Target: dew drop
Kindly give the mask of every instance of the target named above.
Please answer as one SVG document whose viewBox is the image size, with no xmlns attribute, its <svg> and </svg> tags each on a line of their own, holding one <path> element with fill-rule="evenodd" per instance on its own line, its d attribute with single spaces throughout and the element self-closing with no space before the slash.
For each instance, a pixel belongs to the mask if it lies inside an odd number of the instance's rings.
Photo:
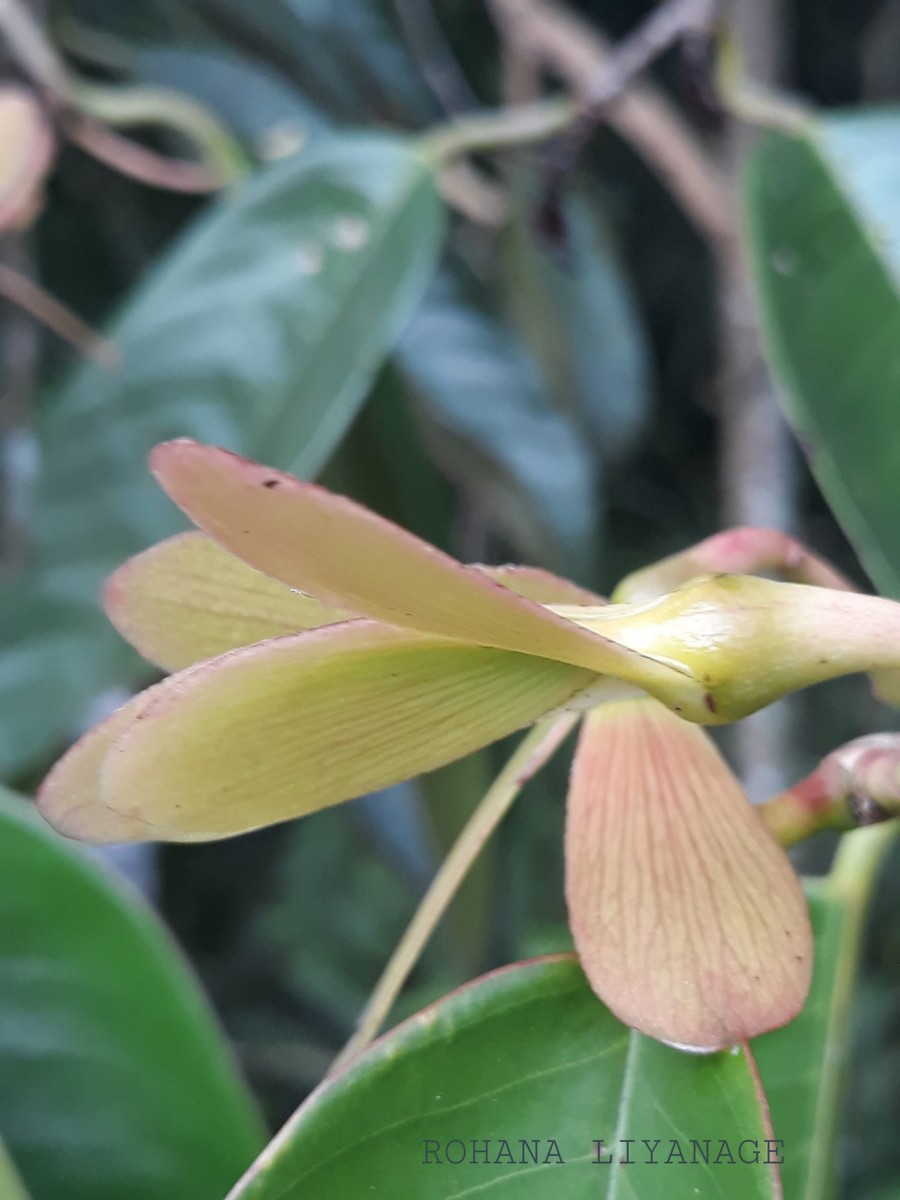
<svg viewBox="0 0 900 1200">
<path fill-rule="evenodd" d="M 261 158 L 265 161 L 276 161 L 287 157 L 300 151 L 306 143 L 308 136 L 307 130 L 294 119 L 287 118 L 273 125 L 258 139 L 257 148 Z"/>
<path fill-rule="evenodd" d="M 365 219 L 356 215 L 343 215 L 336 218 L 332 227 L 332 238 L 335 245 L 340 249 L 349 251 L 361 249 L 368 242 L 370 234 L 369 225 Z"/>
<path fill-rule="evenodd" d="M 324 263 L 324 252 L 321 246 L 313 242 L 302 242 L 297 249 L 295 259 L 297 268 L 302 276 L 313 276 L 321 270 Z"/>
<path fill-rule="evenodd" d="M 771 256 L 771 265 L 776 274 L 783 276 L 789 276 L 795 273 L 797 266 L 797 254 L 791 250 L 782 248 L 774 251 Z"/>
</svg>

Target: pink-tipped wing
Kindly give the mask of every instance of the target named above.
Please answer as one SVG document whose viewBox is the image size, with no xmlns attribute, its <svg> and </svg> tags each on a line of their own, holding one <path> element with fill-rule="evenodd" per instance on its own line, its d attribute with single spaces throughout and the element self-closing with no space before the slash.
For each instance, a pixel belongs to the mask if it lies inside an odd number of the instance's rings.
<svg viewBox="0 0 900 1200">
<path fill-rule="evenodd" d="M 104 589 L 104 609 L 120 633 L 146 658 L 168 671 L 175 671 L 238 647 L 344 620 L 349 614 L 296 592 L 247 565 L 202 533 L 190 532 L 169 539 L 126 561 L 108 580 Z"/>
<path fill-rule="evenodd" d="M 183 439 L 157 446 L 151 457 L 151 469 L 166 492 L 200 528 L 249 565 L 332 606 L 431 635 L 531 654 L 642 683 L 652 673 L 668 676 L 671 670 L 554 614 L 453 559 L 350 500 L 222 450 Z"/>
<path fill-rule="evenodd" d="M 681 720 L 652 699 L 612 703 L 594 710 L 584 726 L 575 761 L 568 802 L 566 845 L 567 897 L 573 936 L 587 976 L 598 995 L 622 1021 L 648 1035 L 685 1048 L 708 1051 L 726 1047 L 789 1022 L 800 1011 L 809 988 L 813 949 L 808 913 L 800 883 L 784 851 L 774 842 L 704 730 Z"/>
<path fill-rule="evenodd" d="M 192 841 L 223 837 L 302 815 L 442 766 L 512 732 L 560 706 L 593 681 L 591 673 L 549 660 L 431 638 L 362 619 L 244 647 L 191 667 L 154 687 L 130 720 L 114 718 L 108 734 L 90 734 L 102 755 L 79 742 L 56 766 L 43 790 L 42 807 L 50 822 L 81 838 L 104 840 L 111 810 L 134 822 L 145 838 Z M 77 828 L 72 825 L 72 798 L 77 792 Z"/>
<path fill-rule="evenodd" d="M 37 805 L 43 816 L 61 833 L 74 839 L 98 843 L 121 843 L 152 840 L 155 835 L 138 817 L 125 815 L 105 806 L 100 799 L 99 786 L 100 772 L 111 747 L 164 685 L 158 684 L 133 697 L 102 722 L 87 732 L 55 765 L 43 782 L 37 796 Z"/>
<path fill-rule="evenodd" d="M 105 612 L 122 636 L 148 660 L 171 672 L 242 646 L 344 620 L 356 615 L 328 606 L 251 567 L 204 534 L 193 530 L 170 538 L 127 560 L 107 581 L 103 595 Z M 537 568 L 513 566 L 489 567 L 478 565 L 477 571 L 507 588 L 538 602 L 595 605 L 605 602 L 564 579 Z"/>
</svg>

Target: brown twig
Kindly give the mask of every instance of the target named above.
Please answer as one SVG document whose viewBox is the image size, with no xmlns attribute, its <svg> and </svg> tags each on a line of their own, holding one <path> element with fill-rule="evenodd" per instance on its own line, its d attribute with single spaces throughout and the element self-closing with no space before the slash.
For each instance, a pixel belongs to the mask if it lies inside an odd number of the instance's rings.
<svg viewBox="0 0 900 1200">
<path fill-rule="evenodd" d="M 605 112 L 608 124 L 637 150 L 674 196 L 697 229 L 715 246 L 730 245 L 733 239 L 732 211 L 720 170 L 670 102 L 653 85 L 627 80 L 618 101 Z M 531 56 L 561 77 L 576 95 L 587 100 L 599 76 L 615 53 L 606 39 L 594 28 L 554 0 L 490 0 L 492 12 L 503 33 L 504 41 L 515 39 L 520 56 Z"/>
<path fill-rule="evenodd" d="M 223 181 L 207 166 L 163 156 L 113 131 L 103 123 L 79 111 L 79 97 L 65 65 L 33 14 L 22 0 L 0 0 L 0 31 L 5 37 L 11 54 L 59 115 L 62 131 L 86 152 L 120 172 L 148 185 L 188 193 L 204 194 L 220 189 Z"/>
<path fill-rule="evenodd" d="M 38 20 L 23 0 L 0 0 L 0 31 L 6 40 L 9 54 L 51 103 L 57 106 L 65 106 L 71 102 L 72 94 L 67 72 L 63 62 L 45 36 Z"/>
<path fill-rule="evenodd" d="M 726 524 L 763 526 L 792 533 L 796 517 L 796 473 L 793 449 L 786 425 L 779 412 L 763 348 L 746 265 L 736 240 L 731 254 L 720 258 L 718 283 L 720 343 L 719 419 L 721 520 Z M 791 761 L 793 700 L 754 715 L 734 729 L 735 762 L 753 799 L 784 785 Z M 729 30 L 748 76 L 765 84 L 777 83 L 780 74 L 778 16 L 779 0 L 732 0 L 729 9 Z M 729 185 L 728 210 L 736 211 L 739 173 L 755 132 L 739 119 L 731 119 L 727 132 L 726 163 Z"/>
<path fill-rule="evenodd" d="M 717 8 L 717 0 L 666 0 L 657 6 L 642 23 L 617 45 L 615 52 L 596 73 L 588 88 L 583 104 L 588 114 L 601 119 L 609 106 L 620 97 L 632 80 L 654 62 L 658 57 L 688 34 L 710 31 Z"/>
<path fill-rule="evenodd" d="M 473 223 L 497 230 L 506 223 L 509 215 L 508 197 L 502 187 L 464 160 L 458 160 L 445 165 L 439 173 L 438 184 L 444 200 Z"/>
<path fill-rule="evenodd" d="M 503 103 L 507 106 L 532 103 L 540 98 L 544 57 L 534 30 L 530 12 L 523 13 L 529 6 L 503 0 L 487 0 L 500 35 L 502 93 Z"/>
<path fill-rule="evenodd" d="M 331 1074 L 340 1069 L 369 1045 L 382 1026 L 428 941 L 474 863 L 526 783 L 552 756 L 578 722 L 579 712 L 568 712 L 543 719 L 526 734 L 465 825 L 440 867 L 378 981 L 361 1015 L 357 1029 L 332 1066 Z"/>
<path fill-rule="evenodd" d="M 121 173 L 142 183 L 163 189 L 191 194 L 207 194 L 221 189 L 223 181 L 219 175 L 204 165 L 161 155 L 134 141 L 115 132 L 96 120 L 79 115 L 65 123 L 65 132 L 70 140 L 87 153 Z"/>
<path fill-rule="evenodd" d="M 609 119 L 610 110 L 621 98 L 632 81 L 663 53 L 686 36 L 709 28 L 717 6 L 715 0 L 665 0 L 629 35 L 616 45 L 615 49 L 588 82 L 579 111 L 570 126 L 551 148 L 546 165 L 545 194 L 542 210 L 545 227 L 552 230 L 560 221 L 560 201 L 565 180 L 574 168 L 582 152 L 599 125 Z"/>
<path fill-rule="evenodd" d="M 52 296 L 25 274 L 0 262 L 0 295 L 24 311 L 99 365 L 110 369 L 118 364 L 119 356 L 114 344 L 94 331 L 70 309 Z"/>
<path fill-rule="evenodd" d="M 824 830 L 847 831 L 900 816 L 900 734 L 882 733 L 865 736 L 846 744 L 826 757 L 807 777 L 760 805 L 758 811 L 769 829 L 782 845 L 792 845 Z"/>
</svg>

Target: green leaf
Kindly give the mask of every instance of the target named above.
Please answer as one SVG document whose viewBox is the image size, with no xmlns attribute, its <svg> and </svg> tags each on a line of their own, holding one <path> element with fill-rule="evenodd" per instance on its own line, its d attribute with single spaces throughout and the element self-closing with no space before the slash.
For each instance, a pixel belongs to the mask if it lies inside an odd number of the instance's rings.
<svg viewBox="0 0 900 1200">
<path fill-rule="evenodd" d="M 172 944 L 151 914 L 83 854 L 52 833 L 20 800 L 0 791 L 0 1131 L 34 1200 L 159 1200 L 164 1197 L 218 1200 L 260 1148 L 261 1134 L 258 1121 L 203 998 Z"/>
<path fill-rule="evenodd" d="M 0 731 L 0 772 L 19 768 L 68 733 L 86 699 L 137 669 L 137 661 L 99 614 L 97 600 L 101 581 L 122 559 L 179 528 L 180 517 L 147 475 L 146 455 L 155 443 L 181 434 L 230 447 L 309 477 L 319 471 L 362 403 L 374 373 L 416 304 L 433 271 L 442 228 L 442 213 L 431 170 L 416 151 L 400 140 L 363 135 L 319 140 L 307 151 L 272 166 L 198 220 L 171 250 L 111 329 L 122 363 L 111 370 L 87 363 L 53 399 L 38 428 L 42 471 L 31 523 L 34 570 L 1 594 L 0 702 L 7 717 Z"/>
<path fill-rule="evenodd" d="M 0 1200 L 29 1200 L 17 1170 L 2 1142 L 0 1142 Z"/>
<path fill-rule="evenodd" d="M 765 1159 L 765 1130 L 748 1059 L 741 1053 L 690 1057 L 628 1032 L 595 998 L 573 958 L 537 960 L 488 975 L 421 1013 L 382 1040 L 342 1074 L 324 1083 L 307 1101 L 235 1191 L 230 1200 L 291 1200 L 381 1196 L 395 1200 L 447 1200 L 489 1191 L 493 1200 L 629 1200 L 701 1195 L 707 1200 L 775 1199 L 773 1168 L 761 1162 L 693 1166 L 665 1160 L 676 1143 L 690 1161 L 695 1137 L 703 1154 L 708 1137 L 713 1160 L 725 1140 L 737 1160 L 742 1140 L 745 1157 L 752 1157 L 749 1143 L 759 1143 Z M 598 1140 L 632 1159 L 628 1166 L 596 1162 Z M 469 1161 L 453 1164 L 463 1152 Z"/>
<path fill-rule="evenodd" d="M 579 574 L 592 559 L 596 540 L 596 497 L 598 482 L 592 455 L 571 416 L 554 405 L 535 363 L 515 336 L 490 314 L 474 283 L 460 269 L 446 268 L 437 278 L 399 344 L 399 362 L 416 395 L 431 453 L 450 477 L 473 496 L 495 530 L 509 539 L 522 557 L 540 561 L 562 571 Z"/>
<path fill-rule="evenodd" d="M 807 880 L 807 890 L 816 944 L 816 954 L 813 981 L 808 1000 L 800 1016 L 790 1025 L 754 1040 L 753 1049 L 770 1105 L 773 1127 L 786 1146 L 782 1175 L 786 1200 L 821 1200 L 832 1193 L 835 1177 L 835 1160 L 842 1091 L 850 1031 L 850 1007 L 858 962 L 862 917 L 860 909 L 829 887 L 828 881 Z"/>
<path fill-rule="evenodd" d="M 878 588 L 900 596 L 900 537 L 896 518 L 900 507 L 900 456 L 896 434 L 900 413 L 900 158 L 891 150 L 900 135 L 900 112 L 896 110 L 830 117 L 811 125 L 807 136 L 768 135 L 751 160 L 745 178 L 744 195 L 750 247 L 770 358 L 782 386 L 786 413 L 799 436 L 819 484 Z"/>
<path fill-rule="evenodd" d="M 739 1197 L 764 1197 L 781 1200 L 778 1178 L 782 1151 L 762 1110 L 754 1078 L 754 1066 L 746 1052 L 737 1047 L 713 1056 L 688 1055 L 632 1032 L 621 1087 L 617 1133 L 620 1140 L 635 1139 L 632 1154 L 636 1161 L 610 1183 L 605 1194 L 608 1200 L 669 1200 L 676 1185 L 684 1196 L 699 1195 L 706 1200 L 735 1200 Z M 696 1148 L 708 1149 L 709 1162 L 695 1161 Z M 649 1161 L 649 1148 L 657 1138 L 661 1144 L 655 1153 L 656 1163 Z"/>
<path fill-rule="evenodd" d="M 284 77 L 295 81 L 313 100 L 330 110 L 335 117 L 357 123 L 379 119 L 405 123 L 437 115 L 434 98 L 396 25 L 390 5 L 381 0 L 353 0 L 337 4 L 330 0 L 273 0 L 249 5 L 243 0 L 210 0 L 202 6 L 212 28 L 226 30 L 236 45 L 253 47 L 258 57 L 276 67 Z"/>
</svg>

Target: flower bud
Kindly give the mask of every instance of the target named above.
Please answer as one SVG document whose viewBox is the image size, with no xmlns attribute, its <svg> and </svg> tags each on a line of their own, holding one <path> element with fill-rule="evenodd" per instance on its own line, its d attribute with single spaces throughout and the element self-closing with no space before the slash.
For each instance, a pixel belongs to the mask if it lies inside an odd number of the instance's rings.
<svg viewBox="0 0 900 1200">
<path fill-rule="evenodd" d="M 706 724 L 733 722 L 793 691 L 841 675 L 900 665 L 900 604 L 875 596 L 744 576 L 722 575 L 695 579 L 674 591 L 642 604 L 614 605 L 579 616 L 577 609 L 558 610 L 587 627 L 656 660 L 677 668 L 663 685 L 648 679 L 647 690 L 687 719 Z"/>
</svg>

